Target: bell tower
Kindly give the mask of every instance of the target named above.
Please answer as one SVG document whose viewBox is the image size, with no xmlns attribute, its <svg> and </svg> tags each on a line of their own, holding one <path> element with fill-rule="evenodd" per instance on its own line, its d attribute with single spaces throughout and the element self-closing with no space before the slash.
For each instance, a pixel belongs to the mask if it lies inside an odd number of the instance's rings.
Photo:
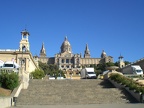
<svg viewBox="0 0 144 108">
<path fill-rule="evenodd" d="M 119 60 L 119 67 L 121 68 L 125 67 L 125 61 L 124 63 L 123 58 L 125 57 L 121 56 L 121 53 L 119 57 L 118 56 Z"/>
<path fill-rule="evenodd" d="M 21 51 L 25 52 L 30 51 L 30 47 L 28 39 L 29 35 L 30 35 L 28 31 L 26 29 L 22 31 L 21 34 L 22 38 L 20 42 L 19 51 Z"/>
</svg>

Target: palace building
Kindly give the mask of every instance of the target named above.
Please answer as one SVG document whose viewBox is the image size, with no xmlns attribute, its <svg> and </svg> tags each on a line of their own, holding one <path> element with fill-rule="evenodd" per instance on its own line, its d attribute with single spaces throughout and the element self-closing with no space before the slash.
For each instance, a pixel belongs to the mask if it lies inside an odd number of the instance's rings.
<svg viewBox="0 0 144 108">
<path fill-rule="evenodd" d="M 60 52 L 54 55 L 54 57 L 47 57 L 45 47 L 43 42 L 42 47 L 40 51 L 40 55 L 38 56 L 32 56 L 31 52 L 30 51 L 30 45 L 28 37 L 29 37 L 29 32 L 26 30 L 25 30 L 21 32 L 21 35 L 22 37 L 19 44 L 19 49 L 14 50 L 10 49 L 0 49 L 0 60 L 4 63 L 5 61 L 9 61 L 13 60 L 21 66 L 22 61 L 24 61 L 25 69 L 25 71 L 30 72 L 38 68 L 38 61 L 39 61 L 43 62 L 41 63 L 54 64 L 58 66 L 60 70 L 65 70 L 78 71 L 82 69 L 82 67 L 87 67 L 92 64 L 96 64 L 95 65 L 102 63 L 113 62 L 113 57 L 111 56 L 107 56 L 106 52 L 103 50 L 101 54 L 101 57 L 97 58 L 92 58 L 90 54 L 90 51 L 87 43 L 86 45 L 83 57 L 81 53 L 79 55 L 78 53 L 74 54 L 72 52 L 72 48 L 70 42 L 69 42 L 67 37 L 66 36 L 60 47 Z"/>
<path fill-rule="evenodd" d="M 90 51 L 88 47 L 88 45 L 87 43 L 85 49 L 84 54 L 83 58 L 81 54 L 73 54 L 72 52 L 72 48 L 70 42 L 69 42 L 67 37 L 66 36 L 60 48 L 60 52 L 54 55 L 56 56 L 52 57 L 47 57 L 46 55 L 46 51 L 44 46 L 44 42 L 42 45 L 42 47 L 40 51 L 40 56 L 38 57 L 39 61 L 43 62 L 41 63 L 54 64 L 56 65 L 60 68 L 58 69 L 65 70 L 80 70 L 83 68 L 81 67 L 86 67 L 92 64 L 98 65 L 96 64 L 104 63 L 113 62 L 113 57 L 111 56 L 107 56 L 106 52 L 103 50 L 101 54 L 101 57 L 99 58 L 92 58 L 90 54 Z"/>
</svg>

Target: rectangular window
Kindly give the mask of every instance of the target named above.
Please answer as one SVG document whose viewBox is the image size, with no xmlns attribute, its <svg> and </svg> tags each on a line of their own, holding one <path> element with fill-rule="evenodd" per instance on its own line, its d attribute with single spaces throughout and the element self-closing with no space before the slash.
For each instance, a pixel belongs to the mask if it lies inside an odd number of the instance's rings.
<svg viewBox="0 0 144 108">
<path fill-rule="evenodd" d="M 66 63 L 69 63 L 69 59 L 66 59 Z"/>
<path fill-rule="evenodd" d="M 71 59 L 71 63 L 74 63 L 73 59 Z"/>
</svg>

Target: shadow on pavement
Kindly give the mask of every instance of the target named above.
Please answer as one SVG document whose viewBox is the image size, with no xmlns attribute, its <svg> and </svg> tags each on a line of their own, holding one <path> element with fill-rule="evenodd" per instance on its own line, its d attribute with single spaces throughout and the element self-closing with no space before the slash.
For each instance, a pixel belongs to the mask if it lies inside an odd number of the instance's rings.
<svg viewBox="0 0 144 108">
<path fill-rule="evenodd" d="M 129 103 L 139 103 L 130 93 L 123 88 L 122 89 L 118 89 L 120 90 L 123 95 L 124 93 L 124 96 L 120 97 L 126 100 L 129 100 L 128 104 Z M 103 88 L 115 88 L 115 87 L 112 83 L 107 80 L 103 80 L 100 84 Z"/>
<path fill-rule="evenodd" d="M 120 89 L 122 94 L 126 95 L 121 97 L 122 98 L 130 101 L 128 102 L 130 103 L 139 103 L 130 93 L 123 88 L 121 89 Z"/>
<path fill-rule="evenodd" d="M 112 83 L 107 80 L 103 80 L 100 84 L 103 88 L 115 88 L 115 87 Z"/>
</svg>

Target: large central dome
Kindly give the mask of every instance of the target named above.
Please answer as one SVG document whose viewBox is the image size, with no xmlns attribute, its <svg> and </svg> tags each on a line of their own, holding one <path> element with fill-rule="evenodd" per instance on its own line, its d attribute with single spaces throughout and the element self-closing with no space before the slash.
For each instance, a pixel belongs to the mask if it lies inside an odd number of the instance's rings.
<svg viewBox="0 0 144 108">
<path fill-rule="evenodd" d="M 61 53 L 62 53 L 66 52 L 71 53 L 71 46 L 66 36 L 65 39 L 61 46 Z"/>
</svg>

